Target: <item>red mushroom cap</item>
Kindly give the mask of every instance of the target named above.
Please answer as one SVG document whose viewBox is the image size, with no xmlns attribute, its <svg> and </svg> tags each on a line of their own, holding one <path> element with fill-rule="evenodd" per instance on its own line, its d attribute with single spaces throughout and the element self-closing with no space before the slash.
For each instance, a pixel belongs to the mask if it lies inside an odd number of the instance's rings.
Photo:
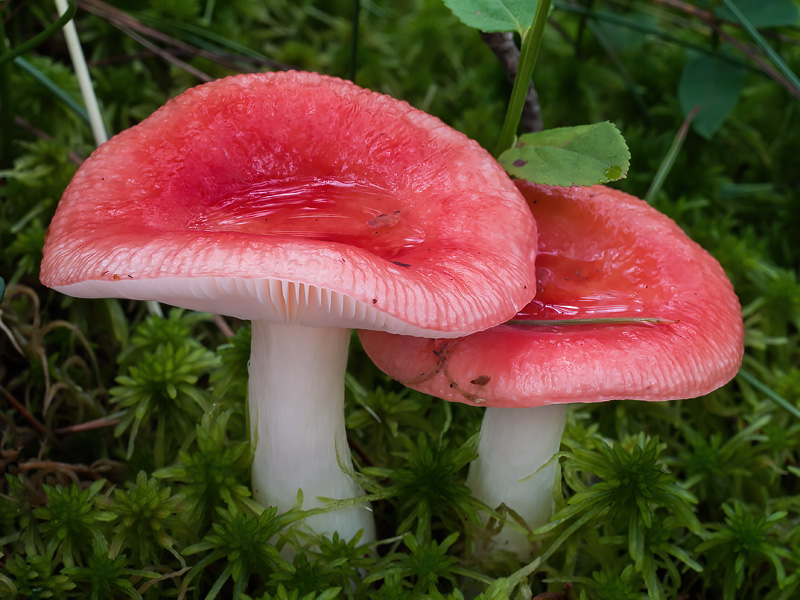
<svg viewBox="0 0 800 600">
<path fill-rule="evenodd" d="M 535 223 L 522 196 L 495 161 L 479 145 L 434 118 L 402 102 L 334 78 L 308 73 L 293 72 L 234 76 L 190 89 L 140 123 L 101 146 L 81 167 L 64 194 L 47 235 L 41 272 L 42 283 L 74 296 L 152 299 L 183 307 L 246 318 L 329 326 L 328 307 L 337 314 L 336 324 L 412 334 L 464 335 L 506 320 L 534 296 Z"/>
<path fill-rule="evenodd" d="M 641 200 L 602 186 L 587 188 L 555 188 L 521 182 L 517 184 L 528 200 L 538 224 L 537 297 L 514 319 L 537 320 L 596 318 L 656 318 L 675 322 L 536 326 L 509 323 L 453 341 L 424 340 L 373 332 L 359 332 L 363 346 L 378 367 L 412 388 L 452 401 L 501 407 L 529 407 L 556 403 L 601 401 L 613 399 L 665 400 L 700 396 L 724 384 L 735 375 L 743 355 L 743 324 L 739 302 L 721 266 L 671 220 Z"/>
</svg>

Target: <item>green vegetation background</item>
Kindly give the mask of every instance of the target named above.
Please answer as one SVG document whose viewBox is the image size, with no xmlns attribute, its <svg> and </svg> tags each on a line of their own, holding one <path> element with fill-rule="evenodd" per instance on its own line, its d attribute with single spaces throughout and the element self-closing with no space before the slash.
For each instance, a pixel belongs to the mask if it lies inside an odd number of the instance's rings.
<svg viewBox="0 0 800 600">
<path fill-rule="evenodd" d="M 37 275 L 45 230 L 66 183 L 94 146 L 88 125 L 64 99 L 82 103 L 62 34 L 54 34 L 18 61 L 0 65 L 3 152 L 0 167 L 0 273 L 6 285 L 0 316 L 0 428 L 0 597 L 13 598 L 456 598 L 529 598 L 550 590 L 552 598 L 736 598 L 791 599 L 800 595 L 800 420 L 775 402 L 776 395 L 796 407 L 800 402 L 800 197 L 800 118 L 796 93 L 767 76 L 754 58 L 730 49 L 726 33 L 754 48 L 740 27 L 708 23 L 680 3 L 599 0 L 558 5 L 552 14 L 535 75 L 546 128 L 612 120 L 626 136 L 633 158 L 629 175 L 618 187 L 644 197 L 684 118 L 678 92 L 690 60 L 726 52 L 733 57 L 734 81 L 704 85 L 720 128 L 689 132 L 665 183 L 652 201 L 722 262 L 738 292 L 746 318 L 746 373 L 705 398 L 667 403 L 618 402 L 572 408 L 566 430 L 556 525 L 532 538 L 547 560 L 531 564 L 480 552 L 475 502 L 462 485 L 482 411 L 409 392 L 376 371 L 354 342 L 349 370 L 347 421 L 352 446 L 370 490 L 384 498 L 374 502 L 380 541 L 368 554 L 343 540 L 321 540 L 315 549 L 281 554 L 274 545 L 299 548 L 309 539 L 291 529 L 288 518 L 254 507 L 249 498 L 249 456 L 243 411 L 249 331 L 236 321 L 232 338 L 210 316 L 172 310 L 161 320 L 136 302 L 73 300 L 41 287 Z M 351 77 L 354 2 L 169 0 L 116 2 L 80 1 L 77 23 L 106 123 L 112 133 L 127 128 L 200 79 L 177 60 L 214 78 L 235 72 L 289 67 Z M 361 3 L 356 80 L 362 86 L 393 95 L 435 115 L 491 148 L 496 141 L 510 89 L 506 75 L 477 32 L 462 25 L 438 0 L 366 1 Z M 42 0 L 0 3 L 9 47 L 18 47 L 56 20 L 52 3 Z M 790 66 L 800 66 L 796 15 L 767 30 L 768 40 Z M 773 6 L 797 12 L 793 2 L 776 2 Z"/>
</svg>

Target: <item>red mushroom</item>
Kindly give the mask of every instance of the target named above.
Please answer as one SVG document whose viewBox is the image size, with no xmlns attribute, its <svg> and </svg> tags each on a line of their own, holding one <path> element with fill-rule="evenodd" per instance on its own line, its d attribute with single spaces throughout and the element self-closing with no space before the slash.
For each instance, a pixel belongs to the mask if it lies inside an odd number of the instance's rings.
<svg viewBox="0 0 800 600">
<path fill-rule="evenodd" d="M 628 399 L 657 401 L 701 396 L 726 383 L 735 375 L 743 355 L 743 325 L 739 302 L 719 263 L 689 238 L 674 222 L 639 199 L 602 186 L 587 188 L 558 188 L 522 183 L 517 184 L 527 199 L 538 223 L 537 296 L 511 322 L 457 340 L 426 340 L 365 331 L 359 333 L 366 352 L 381 369 L 410 387 L 449 400 L 487 407 L 479 445 L 479 458 L 472 464 L 467 483 L 490 507 L 505 503 L 535 527 L 547 521 L 552 511 L 554 464 L 542 468 L 558 450 L 568 403 Z M 520 554 L 531 551 L 525 537 L 507 528 L 498 539 L 499 544 Z"/>
<path fill-rule="evenodd" d="M 351 466 L 343 419 L 343 381 L 351 327 L 374 329 L 400 334 L 445 337 L 464 335 L 507 320 L 534 295 L 535 223 L 522 196 L 488 153 L 436 119 L 402 102 L 338 79 L 296 72 L 235 76 L 193 88 L 99 148 L 78 171 L 61 200 L 47 235 L 41 273 L 43 283 L 71 296 L 151 299 L 181 307 L 224 314 L 254 321 L 249 391 L 252 439 L 256 446 L 252 479 L 255 500 L 287 510 L 303 489 L 306 509 L 321 505 L 317 497 L 352 498 L 363 492 L 338 465 Z M 373 535 L 369 510 L 354 508 L 312 517 L 310 525 L 319 532 L 338 532 L 348 539 L 363 528 L 367 540 Z"/>
</svg>

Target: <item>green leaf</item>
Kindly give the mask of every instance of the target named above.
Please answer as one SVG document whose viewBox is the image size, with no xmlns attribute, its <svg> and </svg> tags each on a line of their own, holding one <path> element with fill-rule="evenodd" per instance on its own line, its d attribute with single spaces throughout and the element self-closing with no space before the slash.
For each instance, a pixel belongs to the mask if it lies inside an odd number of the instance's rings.
<svg viewBox="0 0 800 600">
<path fill-rule="evenodd" d="M 721 126 L 736 104 L 745 81 L 746 72 L 744 68 L 714 56 L 699 55 L 686 62 L 679 85 L 678 92 L 679 102 L 685 116 L 697 106 L 701 109 L 692 122 L 692 128 L 704 138 L 709 139 Z"/>
<path fill-rule="evenodd" d="M 534 15 L 538 2 L 537 0 L 444 0 L 445 4 L 464 24 L 485 32 L 509 32 L 516 31 L 522 35 L 533 21 Z"/>
<path fill-rule="evenodd" d="M 735 4 L 753 26 L 758 27 L 776 27 L 797 25 L 800 20 L 800 11 L 793 0 L 771 0 L 767 3 L 762 0 L 736 0 Z M 717 16 L 730 21 L 739 22 L 726 7 L 720 6 L 715 11 Z"/>
<path fill-rule="evenodd" d="M 0 277 L 0 302 L 3 299 L 5 291 L 5 283 L 4 278 Z"/>
<path fill-rule="evenodd" d="M 498 160 L 511 175 L 537 183 L 562 186 L 582 186 L 608 182 L 623 178 L 627 175 L 630 161 L 630 153 L 624 139 L 618 129 L 610 121 L 595 124 L 552 129 L 541 132 L 526 134 L 520 137 L 519 145 L 502 153 Z"/>
</svg>

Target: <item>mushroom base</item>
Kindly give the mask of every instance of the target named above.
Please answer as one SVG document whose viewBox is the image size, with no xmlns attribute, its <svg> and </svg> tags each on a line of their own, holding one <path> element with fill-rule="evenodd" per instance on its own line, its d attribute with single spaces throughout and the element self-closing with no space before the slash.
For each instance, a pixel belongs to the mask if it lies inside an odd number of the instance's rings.
<svg viewBox="0 0 800 600">
<path fill-rule="evenodd" d="M 353 470 L 344 423 L 344 381 L 350 330 L 330 327 L 313 327 L 253 321 L 249 389 L 249 408 L 251 435 L 255 449 L 252 470 L 253 499 L 264 505 L 277 506 L 280 511 L 287 511 L 296 504 L 298 489 L 303 491 L 303 510 L 324 506 L 326 499 L 347 499 L 363 495 L 363 490 L 344 470 Z M 363 506 L 342 509 L 308 517 L 302 522 L 316 532 L 329 535 L 336 531 L 343 539 L 350 539 L 360 530 L 364 531 L 361 542 L 374 540 L 374 524 L 371 509 L 366 501 Z"/>
<path fill-rule="evenodd" d="M 548 522 L 554 511 L 553 488 L 557 463 L 550 460 L 559 449 L 566 418 L 566 405 L 550 405 L 532 408 L 487 408 L 483 421 L 478 448 L 479 456 L 470 466 L 466 484 L 476 497 L 491 507 L 498 507 L 503 504 L 517 513 L 531 530 Z M 513 552 L 522 559 L 530 558 L 533 549 L 525 533 L 513 525 L 506 524 L 493 539 L 493 547 Z"/>
</svg>

